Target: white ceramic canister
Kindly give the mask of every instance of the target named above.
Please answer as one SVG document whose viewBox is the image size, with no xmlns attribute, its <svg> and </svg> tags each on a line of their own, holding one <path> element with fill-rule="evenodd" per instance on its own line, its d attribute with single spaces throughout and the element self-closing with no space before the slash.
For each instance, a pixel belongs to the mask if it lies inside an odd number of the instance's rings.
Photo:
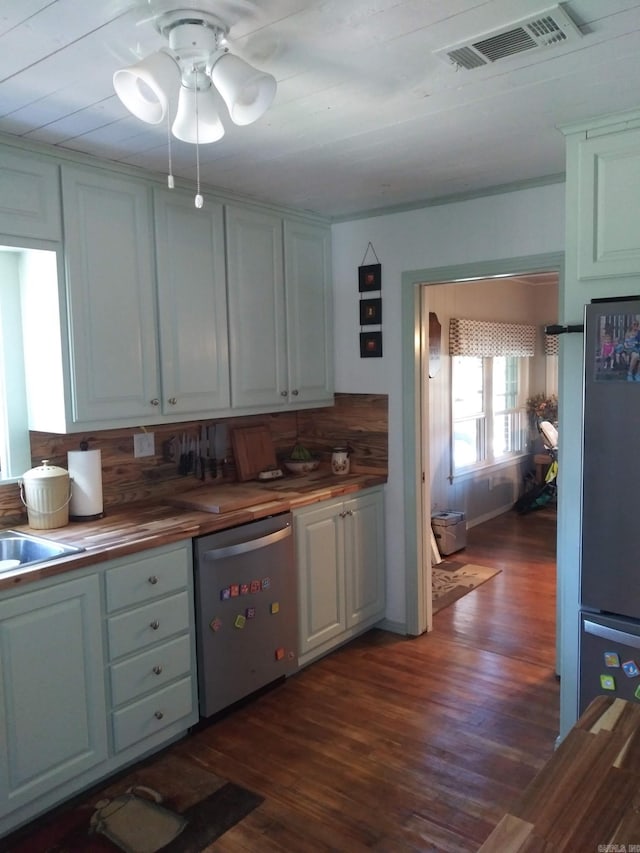
<svg viewBox="0 0 640 853">
<path fill-rule="evenodd" d="M 345 475 L 349 473 L 350 467 L 350 463 L 348 449 L 346 446 L 339 446 L 332 449 L 331 465 L 333 474 L 338 475 Z"/>
<path fill-rule="evenodd" d="M 69 522 L 69 504 L 71 497 L 71 485 L 68 471 L 58 466 L 50 465 L 48 460 L 43 460 L 41 465 L 29 470 L 24 474 L 20 483 L 20 492 L 22 500 L 27 509 L 29 526 L 36 529 L 51 529 L 66 526 Z"/>
</svg>

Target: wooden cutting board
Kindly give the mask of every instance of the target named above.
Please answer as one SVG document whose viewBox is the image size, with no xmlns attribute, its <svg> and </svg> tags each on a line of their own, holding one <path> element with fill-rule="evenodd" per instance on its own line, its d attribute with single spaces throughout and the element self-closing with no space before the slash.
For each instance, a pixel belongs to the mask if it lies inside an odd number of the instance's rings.
<svg viewBox="0 0 640 853">
<path fill-rule="evenodd" d="M 201 487 L 167 499 L 168 504 L 214 513 L 224 513 L 271 501 L 278 500 L 278 496 L 272 494 L 258 486 L 244 486 L 235 484 Z"/>
<path fill-rule="evenodd" d="M 277 466 L 275 450 L 270 430 L 267 426 L 256 425 L 247 427 L 240 427 L 233 429 L 231 437 L 238 480 L 242 482 L 249 480 L 256 479 L 260 472 Z"/>
</svg>

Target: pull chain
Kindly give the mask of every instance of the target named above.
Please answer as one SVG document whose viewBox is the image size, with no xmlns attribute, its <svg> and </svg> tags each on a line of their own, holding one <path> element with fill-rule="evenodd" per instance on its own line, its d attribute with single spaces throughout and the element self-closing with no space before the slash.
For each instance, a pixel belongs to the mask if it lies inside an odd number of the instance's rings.
<svg viewBox="0 0 640 853">
<path fill-rule="evenodd" d="M 197 71 L 194 79 L 196 83 L 195 94 L 196 131 L 196 168 L 197 192 L 194 201 L 196 208 L 201 209 L 203 206 L 204 201 L 200 191 L 200 169 L 199 146 L 199 123 L 198 100 L 198 86 Z"/>
<path fill-rule="evenodd" d="M 167 184 L 169 189 L 174 189 L 175 184 L 174 181 L 174 177 L 172 171 L 172 157 L 171 136 L 171 132 L 169 111 L 167 111 L 167 130 L 168 152 L 168 167 L 169 165 L 167 180 Z"/>
</svg>

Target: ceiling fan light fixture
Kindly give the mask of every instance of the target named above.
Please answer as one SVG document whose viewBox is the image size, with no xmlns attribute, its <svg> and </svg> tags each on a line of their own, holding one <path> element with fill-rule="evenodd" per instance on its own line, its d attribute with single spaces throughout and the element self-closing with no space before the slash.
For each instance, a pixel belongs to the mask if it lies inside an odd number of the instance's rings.
<svg viewBox="0 0 640 853">
<path fill-rule="evenodd" d="M 175 137 L 185 142 L 204 144 L 219 141 L 224 135 L 224 128 L 218 113 L 215 97 L 210 87 L 206 89 L 199 89 L 196 96 L 196 89 L 182 85 L 180 89 L 177 112 L 172 127 L 172 132 Z"/>
<path fill-rule="evenodd" d="M 212 81 L 227 106 L 232 121 L 237 125 L 244 126 L 252 123 L 259 119 L 270 107 L 275 97 L 277 86 L 276 80 L 272 75 L 258 70 L 238 57 L 224 52 L 215 62 L 210 72 Z"/>
<path fill-rule="evenodd" d="M 160 50 L 148 56 L 134 65 L 124 69 L 117 70 L 113 76 L 113 85 L 117 95 L 126 108 L 139 119 L 150 124 L 160 124 L 168 114 L 175 110 L 181 78 L 180 65 L 168 51 Z"/>
</svg>

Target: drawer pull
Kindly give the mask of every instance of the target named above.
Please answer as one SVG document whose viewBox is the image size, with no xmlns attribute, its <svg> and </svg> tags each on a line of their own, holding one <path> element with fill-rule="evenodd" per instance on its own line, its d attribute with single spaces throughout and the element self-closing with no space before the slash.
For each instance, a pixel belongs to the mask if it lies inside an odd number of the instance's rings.
<svg viewBox="0 0 640 853">
<path fill-rule="evenodd" d="M 157 711 L 154 713 L 154 717 L 159 720 L 163 719 L 164 714 L 163 713 L 162 711 Z"/>
<path fill-rule="evenodd" d="M 160 665 L 155 665 L 152 670 L 155 675 L 158 675 L 162 673 L 163 669 L 164 668 Z"/>
<path fill-rule="evenodd" d="M 156 618 L 156 620 L 154 620 L 150 623 L 150 627 L 154 630 L 157 630 L 159 627 L 159 622 Z"/>
<path fill-rule="evenodd" d="M 158 577 L 154 575 L 153 575 L 148 578 L 148 582 L 152 585 L 154 585 L 158 583 Z"/>
</svg>

